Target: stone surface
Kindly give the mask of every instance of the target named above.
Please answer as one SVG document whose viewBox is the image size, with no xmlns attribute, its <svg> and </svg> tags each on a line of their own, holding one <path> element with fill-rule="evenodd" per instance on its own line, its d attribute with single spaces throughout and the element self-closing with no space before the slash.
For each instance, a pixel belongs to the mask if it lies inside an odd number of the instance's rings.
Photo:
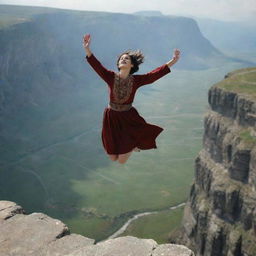
<svg viewBox="0 0 256 256">
<path fill-rule="evenodd" d="M 164 256 L 162 255 L 171 256 L 194 256 L 194 253 L 186 247 L 181 245 L 169 244 L 158 245 L 157 247 L 153 252 L 152 256 Z"/>
<path fill-rule="evenodd" d="M 150 256 L 154 255 L 169 256 L 175 255 L 184 256 L 194 256 L 193 252 L 186 247 L 182 246 L 167 244 L 159 246 L 153 239 L 140 239 L 132 236 L 120 237 L 103 241 L 96 244 L 94 240 L 77 234 L 70 234 L 67 226 L 58 219 L 54 219 L 42 213 L 34 213 L 27 215 L 24 214 L 25 212 L 22 208 L 13 202 L 5 201 L 0 201 L 0 214 L 1 218 L 0 225 L 0 256 L 80 256 Z"/>
<path fill-rule="evenodd" d="M 18 214 L 6 220 L 1 224 L 0 241 L 0 255 L 34 255 L 36 251 L 40 249 L 47 244 L 65 235 L 68 231 L 67 226 L 57 219 L 53 219 L 46 215 L 42 213 L 33 213 L 29 215 Z"/>
<path fill-rule="evenodd" d="M 94 244 L 95 240 L 93 239 L 88 238 L 81 235 L 75 234 L 69 234 L 71 235 L 67 235 L 48 244 L 38 251 L 37 254 L 39 256 L 62 256 L 73 252 L 77 250 L 78 249 L 86 247 Z"/>
<path fill-rule="evenodd" d="M 154 240 L 150 239 L 140 239 L 135 237 L 129 236 L 125 237 L 119 237 L 114 239 L 110 239 L 103 242 L 99 242 L 98 244 L 82 249 L 73 252 L 73 253 L 66 255 L 69 256 L 129 256 L 138 256 L 136 255 L 145 256 L 150 256 L 152 252 L 152 251 L 157 245 L 157 244 Z"/>
<path fill-rule="evenodd" d="M 1 201 L 0 208 L 0 222 L 9 218 L 10 218 L 16 214 L 21 213 L 25 213 L 21 206 L 20 206 L 13 202 L 7 201 Z"/>
<path fill-rule="evenodd" d="M 243 182 L 246 183 L 248 182 L 249 171 L 250 159 L 250 155 L 251 151 L 249 150 L 236 150 L 238 151 L 234 154 L 232 163 L 229 169 L 230 177 L 233 179 L 235 179 Z"/>
<path fill-rule="evenodd" d="M 209 90 L 208 97 L 208 101 L 212 109 L 217 112 L 238 122 L 239 125 L 246 126 L 256 126 L 256 102 L 242 95 L 237 94 L 233 92 L 228 91 L 218 87 L 219 86 L 214 86 Z"/>
</svg>

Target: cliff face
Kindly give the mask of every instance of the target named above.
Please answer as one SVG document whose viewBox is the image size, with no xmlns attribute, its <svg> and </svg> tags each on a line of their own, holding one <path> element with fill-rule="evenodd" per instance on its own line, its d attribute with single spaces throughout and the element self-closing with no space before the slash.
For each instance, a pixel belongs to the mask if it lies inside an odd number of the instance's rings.
<svg viewBox="0 0 256 256">
<path fill-rule="evenodd" d="M 77 234 L 71 234 L 67 226 L 58 219 L 54 219 L 42 213 L 34 213 L 27 215 L 21 206 L 9 201 L 0 201 L 0 256 L 61 256 L 128 256 L 126 255 L 135 256 L 194 256 L 193 252 L 184 246 L 172 244 L 164 244 L 158 245 L 153 239 L 140 239 L 132 236 L 120 237 L 114 239 L 110 239 L 96 244 L 94 240 Z"/>
<path fill-rule="evenodd" d="M 256 194 L 255 190 L 256 186 L 256 68 L 241 70 L 228 74 L 223 81 L 213 86 L 209 91 L 208 98 L 211 109 L 206 115 L 204 121 L 204 126 L 203 147 L 195 161 L 195 178 L 190 191 L 190 196 L 184 211 L 183 225 L 181 234 L 179 238 L 176 242 L 182 243 L 193 249 L 197 255 L 208 256 L 251 256 L 256 255 Z"/>
</svg>

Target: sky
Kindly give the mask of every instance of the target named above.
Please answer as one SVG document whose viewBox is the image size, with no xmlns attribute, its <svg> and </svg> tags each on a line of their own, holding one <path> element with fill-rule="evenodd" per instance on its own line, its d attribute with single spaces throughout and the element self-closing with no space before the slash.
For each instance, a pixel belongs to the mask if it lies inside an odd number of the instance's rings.
<svg viewBox="0 0 256 256">
<path fill-rule="evenodd" d="M 192 17 L 207 18 L 228 21 L 245 21 L 256 20 L 256 0 L 0 0 L 0 4 L 8 4 L 23 5 L 40 6 L 55 7 L 59 8 L 80 10 L 113 12 L 130 13 L 143 10 L 157 10 L 166 15 L 178 15 Z"/>
</svg>

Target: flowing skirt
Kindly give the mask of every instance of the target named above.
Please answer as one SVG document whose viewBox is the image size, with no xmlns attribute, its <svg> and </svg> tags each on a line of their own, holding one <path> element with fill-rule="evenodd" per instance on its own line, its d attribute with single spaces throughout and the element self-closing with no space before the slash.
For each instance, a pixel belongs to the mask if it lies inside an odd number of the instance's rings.
<svg viewBox="0 0 256 256">
<path fill-rule="evenodd" d="M 131 151 L 136 147 L 142 150 L 146 150 L 150 149 L 157 148 L 156 143 L 156 138 L 164 129 L 158 126 L 151 124 L 147 123 L 139 114 L 137 110 L 133 107 L 127 111 L 115 111 L 108 107 L 106 107 L 104 111 L 103 118 L 102 131 L 101 135 L 103 146 L 107 154 L 123 154 L 127 153 Z"/>
</svg>

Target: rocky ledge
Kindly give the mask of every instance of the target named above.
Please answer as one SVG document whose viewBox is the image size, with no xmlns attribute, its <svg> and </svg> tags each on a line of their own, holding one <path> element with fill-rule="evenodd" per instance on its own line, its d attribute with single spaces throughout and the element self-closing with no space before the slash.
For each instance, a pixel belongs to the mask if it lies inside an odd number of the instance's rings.
<svg viewBox="0 0 256 256">
<path fill-rule="evenodd" d="M 103 241 L 96 244 L 94 240 L 77 234 L 70 234 L 68 227 L 58 219 L 54 219 L 42 213 L 33 213 L 27 215 L 22 207 L 13 202 L 7 201 L 0 201 L 0 256 L 75 256 L 194 256 L 193 252 L 183 245 L 169 244 L 157 244 L 153 239 L 141 239 L 130 236 L 120 237 Z"/>
</svg>

